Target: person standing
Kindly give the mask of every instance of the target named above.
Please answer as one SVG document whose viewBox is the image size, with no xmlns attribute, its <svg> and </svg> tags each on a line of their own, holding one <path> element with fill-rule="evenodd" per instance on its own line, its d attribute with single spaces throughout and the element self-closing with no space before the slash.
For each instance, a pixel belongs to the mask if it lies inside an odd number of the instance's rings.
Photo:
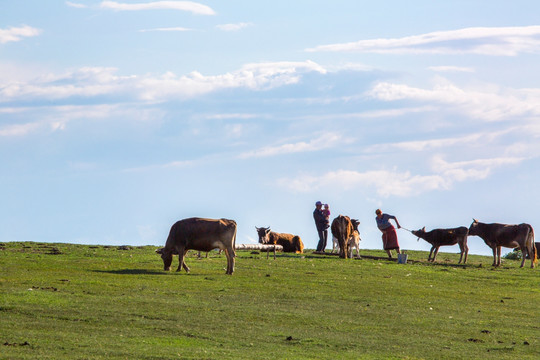
<svg viewBox="0 0 540 360">
<path fill-rule="evenodd" d="M 400 249 L 399 245 L 396 231 L 394 227 L 389 220 L 392 219 L 396 222 L 398 229 L 401 228 L 400 224 L 395 216 L 384 213 L 378 208 L 376 211 L 376 220 L 377 226 L 382 233 L 383 248 L 387 253 L 390 259 L 392 259 L 392 255 L 391 250 L 396 250 L 397 254 L 400 254 Z"/>
<path fill-rule="evenodd" d="M 317 201 L 315 211 L 314 209 L 313 215 L 319 237 L 319 241 L 316 250 L 318 252 L 324 252 L 327 244 L 328 232 L 329 222 L 327 222 L 322 209 L 322 203 L 319 201 Z"/>
</svg>

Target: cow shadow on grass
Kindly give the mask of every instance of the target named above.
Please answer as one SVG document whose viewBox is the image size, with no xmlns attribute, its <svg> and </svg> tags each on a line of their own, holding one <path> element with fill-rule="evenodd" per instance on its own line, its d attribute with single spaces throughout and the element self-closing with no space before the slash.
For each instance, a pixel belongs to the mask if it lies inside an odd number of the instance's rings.
<svg viewBox="0 0 540 360">
<path fill-rule="evenodd" d="M 119 269 L 117 270 L 93 270 L 93 272 L 100 273 L 104 273 L 120 275 L 165 275 L 169 273 L 162 270 L 135 269 Z"/>
<path fill-rule="evenodd" d="M 179 272 L 174 270 L 168 271 L 158 270 L 136 269 L 119 269 L 117 270 L 92 270 L 93 272 L 119 275 L 176 275 L 180 275 L 193 277 L 202 276 L 208 276 L 208 273 L 195 273 L 191 272 L 187 273 L 183 270 Z"/>
</svg>

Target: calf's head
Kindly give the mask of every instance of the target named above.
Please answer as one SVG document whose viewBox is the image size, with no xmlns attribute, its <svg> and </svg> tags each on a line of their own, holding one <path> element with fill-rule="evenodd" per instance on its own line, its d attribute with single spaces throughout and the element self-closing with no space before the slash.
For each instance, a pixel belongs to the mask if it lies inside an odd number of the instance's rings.
<svg viewBox="0 0 540 360">
<path fill-rule="evenodd" d="M 412 230 L 411 233 L 416 236 L 420 238 L 422 238 L 425 233 L 426 233 L 425 231 L 425 227 L 421 228 L 423 229 L 416 230 Z"/>
<path fill-rule="evenodd" d="M 360 226 L 360 221 L 357 219 L 351 219 L 351 223 L 353 227 L 353 230 L 359 231 L 358 228 L 359 224 Z"/>
<path fill-rule="evenodd" d="M 169 251 L 164 248 L 162 248 L 157 250 L 156 249 L 156 253 L 160 254 L 164 264 L 164 269 L 165 271 L 169 271 L 170 270 L 173 258 L 173 251 Z"/>
<path fill-rule="evenodd" d="M 416 230 L 412 230 L 411 233 L 419 238 L 417 239 L 419 240 L 420 238 L 425 239 L 425 233 L 426 235 L 425 227 L 421 228 L 423 229 Z"/>
<path fill-rule="evenodd" d="M 263 227 L 259 228 L 256 227 L 256 228 L 258 235 L 259 240 L 258 238 L 259 243 L 264 244 L 268 243 L 269 241 L 269 239 L 270 227 L 264 228 Z"/>
</svg>

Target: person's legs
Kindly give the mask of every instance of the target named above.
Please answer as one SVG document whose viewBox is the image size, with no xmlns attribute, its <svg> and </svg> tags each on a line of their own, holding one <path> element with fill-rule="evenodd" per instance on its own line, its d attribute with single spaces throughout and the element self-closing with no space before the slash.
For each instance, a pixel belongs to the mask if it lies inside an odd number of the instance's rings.
<svg viewBox="0 0 540 360">
<path fill-rule="evenodd" d="M 323 251 L 320 249 L 325 249 L 322 247 L 324 243 L 325 245 L 324 232 L 325 231 L 318 230 L 319 241 L 317 246 L 316 251 L 318 252 Z"/>
<path fill-rule="evenodd" d="M 323 233 L 323 241 L 324 239 L 321 249 L 321 251 L 324 252 L 326 248 L 327 244 L 328 234 L 328 230 L 325 230 L 321 233 Z"/>
</svg>

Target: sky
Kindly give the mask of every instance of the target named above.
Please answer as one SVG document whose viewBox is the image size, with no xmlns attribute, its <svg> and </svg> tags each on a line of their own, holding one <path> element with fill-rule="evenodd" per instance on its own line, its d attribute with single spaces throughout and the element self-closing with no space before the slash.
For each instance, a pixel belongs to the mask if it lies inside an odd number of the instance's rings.
<svg viewBox="0 0 540 360">
<path fill-rule="evenodd" d="M 307 248 L 315 248 L 318 240 L 312 214 L 316 200 L 330 205 L 332 217 L 342 214 L 360 220 L 361 248 L 382 249 L 381 235 L 375 225 L 375 209 L 395 215 L 403 227 L 412 230 L 469 226 L 473 218 L 486 222 L 540 224 L 538 180 L 540 176 L 540 17 L 540 2 L 533 0 L 479 0 L 281 1 L 77 1 L 3 0 L 0 7 L 0 242 L 28 241 L 115 245 L 163 245 L 173 222 L 193 216 L 234 219 L 238 224 L 237 243 L 256 243 L 256 226 L 300 235 Z M 406 231 L 397 230 L 402 250 L 429 250 L 429 245 Z M 470 254 L 491 254 L 491 250 L 477 237 L 469 237 Z M 458 246 L 440 249 L 447 252 L 459 252 Z"/>
</svg>

